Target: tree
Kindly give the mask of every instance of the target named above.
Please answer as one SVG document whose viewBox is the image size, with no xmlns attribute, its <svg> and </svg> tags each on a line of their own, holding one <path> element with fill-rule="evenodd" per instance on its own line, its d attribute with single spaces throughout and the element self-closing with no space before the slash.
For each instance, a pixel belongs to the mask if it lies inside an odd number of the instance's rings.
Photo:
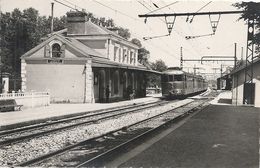
<svg viewBox="0 0 260 168">
<path fill-rule="evenodd" d="M 162 72 L 166 70 L 167 70 L 167 66 L 166 66 L 165 62 L 160 59 L 161 60 L 156 60 L 155 62 L 151 64 L 151 68 L 156 71 Z"/>
<path fill-rule="evenodd" d="M 124 29 L 126 28 L 119 27 L 114 24 L 114 20 L 110 18 L 111 19 L 105 19 L 107 18 L 103 17 L 98 18 L 93 15 L 94 14 L 89 12 L 87 13 L 86 14 L 91 21 L 92 22 L 97 25 L 105 27 L 112 28 L 116 30 L 118 30 L 118 35 L 119 35 L 124 38 L 128 40 L 131 36 L 130 31 L 129 33 L 129 29 Z"/>
<path fill-rule="evenodd" d="M 258 2 L 238 2 L 240 3 L 236 3 L 232 5 L 238 8 L 238 9 L 242 9 L 244 12 L 239 19 L 244 19 L 242 20 L 246 21 L 250 18 L 254 18 L 255 20 L 256 28 L 254 37 L 253 42 L 253 43 L 257 45 L 256 48 L 256 52 L 259 53 L 260 53 L 260 20 L 260 3 Z"/>
<path fill-rule="evenodd" d="M 151 66 L 149 62 L 150 52 L 144 47 L 142 47 L 141 41 L 139 39 L 135 38 L 134 37 L 131 41 L 131 42 L 139 47 L 138 52 L 138 62 L 139 62 L 145 66 L 149 69 L 151 69 Z"/>
<path fill-rule="evenodd" d="M 122 37 L 128 40 L 129 39 L 131 35 L 129 31 L 129 29 L 121 28 L 123 27 L 118 27 L 118 34 Z"/>
<path fill-rule="evenodd" d="M 150 54 L 149 50 L 148 50 L 144 47 L 143 47 L 139 49 L 138 52 L 138 60 L 140 63 L 145 62 L 147 62 L 150 56 Z"/>
<path fill-rule="evenodd" d="M 161 76 L 157 74 L 150 74 L 148 77 L 148 86 L 153 86 L 151 87 L 159 86 L 160 88 L 161 84 Z M 161 60 L 157 60 L 153 63 L 151 65 L 152 70 L 153 70 L 157 71 L 162 72 L 166 70 L 167 70 L 167 66 L 166 66 L 165 62 L 160 59 Z"/>
<path fill-rule="evenodd" d="M 136 45 L 140 48 L 142 47 L 141 41 L 139 39 L 135 38 L 134 37 L 131 41 L 132 43 Z"/>
<path fill-rule="evenodd" d="M 14 9 L 12 12 L 0 13 L 0 48 L 1 46 L 0 52 L 2 65 L 1 68 L 1 72 L 8 72 L 13 76 L 19 78 L 20 74 L 21 65 L 20 58 L 23 54 L 37 45 L 41 42 L 41 38 L 46 36 L 46 35 L 50 34 L 51 17 L 40 16 L 38 11 L 33 8 L 29 8 L 22 11 L 18 9 Z M 100 18 L 94 17 L 92 13 L 87 13 L 88 18 L 94 23 L 101 26 L 108 27 L 116 27 L 119 31 L 119 35 L 124 38 L 129 39 L 131 35 L 129 30 L 121 27 L 117 27 L 114 23 L 113 19 L 107 19 L 103 17 Z M 61 18 L 55 17 L 53 18 L 54 24 L 54 31 L 58 31 L 64 29 L 66 24 L 66 16 L 59 17 Z"/>
<path fill-rule="evenodd" d="M 131 42 L 139 47 L 138 52 L 138 62 L 140 63 L 149 69 L 152 69 L 150 64 L 149 61 L 150 53 L 146 48 L 142 47 L 141 41 L 139 39 L 133 38 L 131 41 Z"/>
<path fill-rule="evenodd" d="M 143 47 L 139 49 L 138 52 L 138 62 L 139 62 L 143 65 L 149 69 L 152 69 L 150 63 L 149 64 L 150 52 L 145 48 Z"/>
<path fill-rule="evenodd" d="M 41 42 L 41 38 L 45 36 L 50 33 L 51 17 L 39 16 L 38 11 L 32 8 L 29 8 L 22 11 L 18 9 L 14 9 L 11 13 L 7 12 L 8 13 L 1 13 L 0 26 L 1 48 L 0 52 L 2 65 L 1 68 L 1 72 L 7 72 L 11 74 L 11 78 L 15 78 L 16 79 L 20 78 L 20 67 L 21 65 L 20 58 L 23 54 L 37 45 Z M 54 18 L 54 32 L 65 28 L 65 22 L 66 18 L 64 16 L 60 18 Z M 13 86 L 14 89 L 20 86 Z"/>
</svg>

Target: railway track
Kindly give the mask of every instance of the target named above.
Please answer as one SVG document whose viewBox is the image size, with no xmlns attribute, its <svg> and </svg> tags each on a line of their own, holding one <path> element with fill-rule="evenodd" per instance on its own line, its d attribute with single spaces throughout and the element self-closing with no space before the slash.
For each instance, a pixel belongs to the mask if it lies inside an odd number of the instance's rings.
<svg viewBox="0 0 260 168">
<path fill-rule="evenodd" d="M 48 134 L 32 137 L 9 144 L 0 146 L 0 165 L 5 166 L 10 166 L 17 165 L 25 161 L 53 152 L 58 151 L 62 148 L 69 146 L 83 140 L 95 137 L 99 134 L 110 131 L 114 130 L 123 125 L 126 126 L 129 122 L 133 122 L 139 119 L 146 118 L 147 113 L 158 113 L 154 108 L 160 109 L 165 107 L 162 102 L 155 104 L 150 104 L 150 107 L 143 108 L 141 109 L 140 107 L 130 113 L 126 113 L 122 115 L 118 115 L 111 118 L 103 119 L 101 123 L 99 120 L 95 119 L 92 124 L 80 125 L 73 128 L 67 129 L 60 131 L 53 132 Z M 174 108 L 171 103 L 175 104 L 177 103 L 173 101 L 169 102 L 162 101 L 170 108 Z M 130 118 L 133 116 L 138 116 L 135 118 Z"/>
<path fill-rule="evenodd" d="M 172 110 L 189 103 L 192 101 L 198 101 L 198 99 L 193 100 L 191 99 L 186 99 L 179 101 L 172 101 L 164 104 L 161 102 L 157 102 L 158 104 L 153 106 L 151 102 L 150 105 L 152 107 L 145 108 L 140 105 L 136 110 L 141 112 L 139 113 L 135 113 L 134 110 L 129 113 L 119 114 L 116 116 L 110 118 L 107 116 L 100 117 L 100 121 L 98 118 L 93 119 L 92 123 L 80 125 L 70 128 L 59 131 L 55 131 L 51 133 L 47 133 L 43 136 L 41 135 L 29 138 L 4 145 L 0 146 L 0 165 L 5 166 L 29 166 L 35 163 L 33 160 L 40 159 L 37 162 L 40 161 L 50 154 L 55 157 L 64 151 L 64 152 L 68 151 L 71 147 L 73 148 L 82 142 L 90 140 L 97 141 L 102 141 L 107 138 L 101 136 L 111 133 L 114 135 L 118 135 L 131 125 L 140 122 L 146 118 L 150 118 L 157 115 L 161 114 L 162 112 Z M 96 153 L 91 151 L 87 151 L 87 153 Z M 113 132 L 117 130 L 120 132 Z M 119 108 L 122 112 L 122 108 Z M 99 137 L 101 139 L 96 139 Z M 122 129 L 121 131 L 118 129 Z"/>
<path fill-rule="evenodd" d="M 118 153 L 119 151 L 127 149 L 129 145 L 133 144 L 138 141 L 140 141 L 149 135 L 155 132 L 166 125 L 179 119 L 206 104 L 209 100 L 202 99 L 204 100 L 196 100 L 192 101 L 174 109 L 167 110 L 159 114 L 152 116 L 140 121 L 131 124 L 127 126 L 121 127 L 115 130 L 110 131 L 98 136 L 85 140 L 79 142 L 61 149 L 33 159 L 27 161 L 19 164 L 16 166 L 42 166 L 47 167 L 51 166 L 64 167 L 82 167 L 97 166 L 101 166 L 103 162 L 110 158 L 114 154 Z"/>
<path fill-rule="evenodd" d="M 20 142 L 20 141 L 45 135 L 48 134 L 68 129 L 82 125 L 85 125 L 94 123 L 99 122 L 103 120 L 115 117 L 129 113 L 132 113 L 137 112 L 144 109 L 151 108 L 155 106 L 162 105 L 168 103 L 167 101 L 161 101 L 157 102 L 153 102 L 145 104 L 132 105 L 130 106 L 111 109 L 107 110 L 103 110 L 99 112 L 94 112 L 90 113 L 80 116 L 68 118 L 57 121 L 35 125 L 10 130 L 2 131 L 0 133 L 0 146 L 7 145 Z"/>
</svg>

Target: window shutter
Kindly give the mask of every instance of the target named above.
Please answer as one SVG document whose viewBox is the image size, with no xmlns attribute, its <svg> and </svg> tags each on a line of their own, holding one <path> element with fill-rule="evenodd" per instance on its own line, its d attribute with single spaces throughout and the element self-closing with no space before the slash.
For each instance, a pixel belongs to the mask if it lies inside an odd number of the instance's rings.
<svg viewBox="0 0 260 168">
<path fill-rule="evenodd" d="M 47 57 L 50 57 L 50 47 L 51 46 L 47 45 L 45 47 L 45 55 L 43 56 Z"/>
<path fill-rule="evenodd" d="M 64 58 L 65 56 L 65 45 L 64 43 L 61 47 L 61 57 Z"/>
</svg>

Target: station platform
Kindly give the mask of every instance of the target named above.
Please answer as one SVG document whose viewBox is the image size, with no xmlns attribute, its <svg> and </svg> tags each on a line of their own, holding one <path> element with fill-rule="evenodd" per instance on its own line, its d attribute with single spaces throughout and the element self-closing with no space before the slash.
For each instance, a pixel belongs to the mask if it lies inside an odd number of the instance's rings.
<svg viewBox="0 0 260 168">
<path fill-rule="evenodd" d="M 134 104 L 157 101 L 161 98 L 161 94 L 154 94 L 156 95 L 151 95 L 144 98 L 140 98 L 131 100 L 117 102 L 111 103 L 105 103 L 83 104 L 51 104 L 48 106 L 34 108 L 26 109 L 21 109 L 21 111 L 0 112 L 0 130 L 2 129 L 15 127 L 19 125 L 24 125 L 37 123 L 42 122 L 47 120 L 63 118 L 63 117 L 70 116 L 80 113 L 85 113 L 98 110 L 116 107 L 124 106 Z"/>
<path fill-rule="evenodd" d="M 144 98 L 140 98 L 126 101 L 123 101 L 111 103 L 105 103 L 83 104 L 52 104 L 49 106 L 40 107 L 36 108 L 24 109 L 22 107 L 21 111 L 1 112 L 0 113 L 0 130 L 2 130 L 8 128 L 12 128 L 20 126 L 23 126 L 31 124 L 35 124 L 40 122 L 44 122 L 48 120 L 54 120 L 59 119 L 70 116 L 76 115 L 80 113 L 85 113 L 98 110 L 116 107 L 124 106 L 134 104 L 147 102 L 158 101 L 162 95 L 160 94 L 152 94 Z M 224 96 L 221 95 L 225 95 L 225 93 L 221 93 L 216 99 L 212 101 L 212 103 L 216 103 L 219 98 Z M 192 97 L 194 98 L 200 98 L 200 95 L 196 96 Z M 226 94 L 230 95 L 230 93 Z"/>
<path fill-rule="evenodd" d="M 172 127 L 165 135 L 157 137 L 153 137 L 153 139 L 137 147 L 122 155 L 117 159 L 105 166 L 108 167 L 167 167 L 190 168 L 233 168 L 259 168 L 259 120 L 260 108 L 219 104 L 211 104 L 185 121 L 176 128 Z"/>
</svg>

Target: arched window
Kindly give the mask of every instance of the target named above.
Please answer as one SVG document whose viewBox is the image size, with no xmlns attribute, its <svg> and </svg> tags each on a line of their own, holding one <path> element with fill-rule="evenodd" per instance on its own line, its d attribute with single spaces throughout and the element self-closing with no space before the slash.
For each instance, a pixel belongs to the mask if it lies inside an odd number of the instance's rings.
<svg viewBox="0 0 260 168">
<path fill-rule="evenodd" d="M 61 46 L 57 43 L 54 43 L 52 46 L 52 57 L 57 58 L 61 57 L 61 52 L 62 54 L 61 50 Z"/>
</svg>

